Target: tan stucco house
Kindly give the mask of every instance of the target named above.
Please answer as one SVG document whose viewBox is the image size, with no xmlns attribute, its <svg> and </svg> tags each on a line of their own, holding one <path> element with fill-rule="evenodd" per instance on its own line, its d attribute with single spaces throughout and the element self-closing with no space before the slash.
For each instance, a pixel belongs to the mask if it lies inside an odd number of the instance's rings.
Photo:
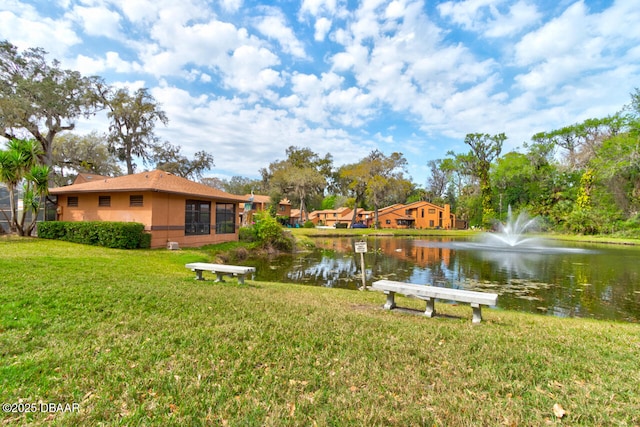
<svg viewBox="0 0 640 427">
<path fill-rule="evenodd" d="M 314 211 L 309 214 L 309 220 L 313 222 L 317 226 L 335 226 L 341 223 L 348 224 L 351 222 L 351 218 L 348 214 L 352 214 L 353 210 L 346 207 L 342 207 L 337 209 L 332 209 L 318 210 Z"/>
<path fill-rule="evenodd" d="M 152 236 L 151 248 L 167 247 L 168 242 L 177 242 L 180 246 L 193 247 L 237 240 L 239 225 L 238 203 L 248 201 L 245 197 L 231 194 L 158 170 L 117 177 L 102 177 L 62 187 L 50 189 L 50 194 L 57 197 L 57 219 L 64 221 L 118 221 L 143 223 Z"/>
</svg>

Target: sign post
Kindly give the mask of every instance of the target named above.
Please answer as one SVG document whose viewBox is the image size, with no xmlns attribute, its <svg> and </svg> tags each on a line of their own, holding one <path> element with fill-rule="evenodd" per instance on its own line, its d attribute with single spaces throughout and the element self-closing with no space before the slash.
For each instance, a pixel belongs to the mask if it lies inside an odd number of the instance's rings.
<svg viewBox="0 0 640 427">
<path fill-rule="evenodd" d="M 355 242 L 355 251 L 356 253 L 360 253 L 361 259 L 362 284 L 361 290 L 366 290 L 366 273 L 365 268 L 364 255 L 367 251 L 367 245 L 366 241 L 361 241 L 359 242 Z"/>
</svg>

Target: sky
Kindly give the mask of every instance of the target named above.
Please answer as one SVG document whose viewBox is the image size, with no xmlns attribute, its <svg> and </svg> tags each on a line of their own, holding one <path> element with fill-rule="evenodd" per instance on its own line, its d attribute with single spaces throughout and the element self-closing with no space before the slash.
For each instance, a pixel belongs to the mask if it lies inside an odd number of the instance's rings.
<svg viewBox="0 0 640 427">
<path fill-rule="evenodd" d="M 374 150 L 403 153 L 408 162 L 408 173 L 417 185 L 425 187 L 429 174 L 428 161 L 447 157 L 447 152 L 468 153 L 464 138 L 469 133 L 507 134 L 502 153 L 520 149 L 537 132 L 553 130 L 591 118 L 602 118 L 621 110 L 640 83 L 640 2 L 636 0 L 603 1 L 527 0 L 465 0 L 459 1 L 397 0 L 304 0 L 300 1 L 204 0 L 3 0 L 0 4 L 0 40 L 7 40 L 21 49 L 41 47 L 63 67 L 102 77 L 114 87 L 147 88 L 169 117 L 168 126 L 159 125 L 155 134 L 162 140 L 180 146 L 187 157 L 202 149 L 213 155 L 215 166 L 204 176 L 224 178 L 235 176 L 258 178 L 260 169 L 285 158 L 288 146 L 307 147 L 322 157 L 330 152 L 336 166 L 359 161 Z M 109 124 L 104 114 L 78 121 L 75 133 L 106 132 Z"/>
</svg>

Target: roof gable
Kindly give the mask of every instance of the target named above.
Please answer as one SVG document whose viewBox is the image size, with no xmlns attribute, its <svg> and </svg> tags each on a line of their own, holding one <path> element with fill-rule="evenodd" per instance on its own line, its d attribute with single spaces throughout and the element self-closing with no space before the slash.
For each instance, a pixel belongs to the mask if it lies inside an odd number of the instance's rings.
<svg viewBox="0 0 640 427">
<path fill-rule="evenodd" d="M 84 173 L 79 173 L 73 183 L 73 184 L 77 184 L 95 181 L 102 180 L 109 178 L 109 177 L 101 175 L 96 174 Z"/>
</svg>

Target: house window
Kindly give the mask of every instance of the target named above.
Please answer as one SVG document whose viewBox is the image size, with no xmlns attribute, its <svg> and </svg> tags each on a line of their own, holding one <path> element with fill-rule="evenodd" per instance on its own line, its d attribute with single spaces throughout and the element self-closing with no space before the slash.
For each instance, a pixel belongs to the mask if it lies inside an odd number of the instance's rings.
<svg viewBox="0 0 640 427">
<path fill-rule="evenodd" d="M 391 224 L 391 220 L 389 219 L 387 219 L 386 222 L 387 225 L 390 225 Z"/>
<path fill-rule="evenodd" d="M 279 205 L 279 210 L 280 212 L 284 212 L 286 208 L 284 205 Z"/>
<path fill-rule="evenodd" d="M 68 196 L 67 199 L 67 206 L 70 207 L 78 207 L 79 205 L 78 197 L 76 196 Z"/>
<path fill-rule="evenodd" d="M 185 219 L 185 235 L 210 235 L 211 213 L 211 203 L 209 202 L 194 200 L 186 200 Z"/>
<path fill-rule="evenodd" d="M 143 205 L 143 196 L 141 195 L 130 195 L 130 207 L 142 207 Z"/>
<path fill-rule="evenodd" d="M 421 209 L 421 217 L 424 218 L 424 209 Z"/>
<path fill-rule="evenodd" d="M 434 221 L 432 220 L 429 221 L 429 226 L 432 227 L 434 227 Z"/>
<path fill-rule="evenodd" d="M 429 214 L 435 214 L 436 212 L 435 208 L 430 208 L 428 211 Z"/>
<path fill-rule="evenodd" d="M 216 219 L 215 230 L 216 234 L 230 234 L 235 233 L 235 207 L 236 205 L 232 203 L 216 203 Z"/>
<path fill-rule="evenodd" d="M 99 198 L 98 203 L 99 207 L 110 207 L 111 205 L 111 197 L 109 196 L 99 196 Z"/>
</svg>

